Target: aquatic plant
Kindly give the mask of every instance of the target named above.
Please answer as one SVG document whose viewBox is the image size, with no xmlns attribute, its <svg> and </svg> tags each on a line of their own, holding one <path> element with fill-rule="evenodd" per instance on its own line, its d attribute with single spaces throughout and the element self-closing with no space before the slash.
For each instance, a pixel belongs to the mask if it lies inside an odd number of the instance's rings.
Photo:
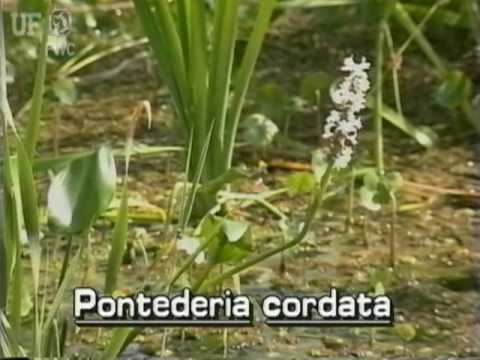
<svg viewBox="0 0 480 360">
<path fill-rule="evenodd" d="M 238 54 L 237 45 L 239 26 L 240 0 L 220 0 L 213 3 L 213 30 L 209 32 L 209 16 L 206 2 L 181 0 L 171 3 L 165 0 L 155 1 L 136 0 L 135 5 L 138 16 L 149 39 L 153 54 L 157 60 L 160 76 L 166 83 L 170 91 L 180 126 L 183 130 L 188 151 L 186 158 L 186 171 L 188 179 L 197 189 L 199 182 L 204 184 L 219 179 L 231 169 L 237 131 L 249 83 L 277 0 L 266 0 L 259 3 L 255 22 L 239 67 L 235 69 L 234 60 Z M 198 212 L 201 218 L 215 203 L 215 191 L 204 193 L 203 199 L 197 199 L 197 209 L 200 203 L 204 204 Z"/>
<path fill-rule="evenodd" d="M 370 87 L 367 71 L 370 69 L 370 64 L 363 57 L 360 63 L 355 63 L 353 56 L 345 59 L 341 70 L 345 72 L 349 73 L 341 83 L 333 88 L 331 92 L 331 97 L 338 109 L 332 110 L 326 120 L 326 124 L 324 129 L 323 138 L 328 139 L 331 147 L 330 151 L 334 153 L 334 163 L 333 167 L 338 170 L 346 168 L 350 162 L 353 154 L 353 146 L 357 144 L 358 131 L 362 128 L 362 123 L 359 114 L 366 106 L 366 95 Z"/>
</svg>

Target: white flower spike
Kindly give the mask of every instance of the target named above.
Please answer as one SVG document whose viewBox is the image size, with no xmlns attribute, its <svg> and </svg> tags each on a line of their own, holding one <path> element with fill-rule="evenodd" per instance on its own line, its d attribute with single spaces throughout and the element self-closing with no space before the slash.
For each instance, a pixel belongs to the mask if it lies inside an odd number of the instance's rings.
<svg viewBox="0 0 480 360">
<path fill-rule="evenodd" d="M 366 95 L 370 87 L 370 83 L 367 72 L 370 68 L 370 63 L 364 58 L 361 59 L 360 63 L 356 63 L 352 55 L 344 60 L 341 70 L 348 73 L 348 74 L 340 84 L 331 90 L 331 99 L 336 104 L 337 109 L 331 111 L 326 120 L 324 131 L 323 138 L 328 139 L 335 140 L 335 144 L 339 144 L 339 149 L 335 148 L 336 152 L 334 159 L 334 169 L 340 169 L 346 168 L 351 160 L 353 153 L 353 146 L 357 144 L 358 131 L 362 128 L 362 123 L 359 114 L 366 106 Z"/>
</svg>

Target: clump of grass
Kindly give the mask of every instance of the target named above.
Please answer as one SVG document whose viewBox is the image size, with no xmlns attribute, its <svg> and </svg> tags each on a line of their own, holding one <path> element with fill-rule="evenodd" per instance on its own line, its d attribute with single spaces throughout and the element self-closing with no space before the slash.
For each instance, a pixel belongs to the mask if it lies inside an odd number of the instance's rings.
<svg viewBox="0 0 480 360">
<path fill-rule="evenodd" d="M 165 0 L 153 1 L 134 0 L 136 9 L 158 64 L 158 70 L 170 90 L 177 116 L 183 130 L 189 150 L 186 167 L 189 181 L 207 183 L 223 176 L 231 168 L 235 141 L 240 118 L 250 80 L 277 0 L 267 0 L 259 2 L 257 16 L 238 70 L 234 68 L 234 59 L 237 52 L 236 44 L 238 40 L 240 4 L 240 0 L 220 0 L 213 3 L 213 30 L 209 32 L 208 8 L 205 2 L 199 1 L 180 0 L 173 3 Z M 201 211 L 202 215 L 216 202 L 214 192 Z"/>
</svg>

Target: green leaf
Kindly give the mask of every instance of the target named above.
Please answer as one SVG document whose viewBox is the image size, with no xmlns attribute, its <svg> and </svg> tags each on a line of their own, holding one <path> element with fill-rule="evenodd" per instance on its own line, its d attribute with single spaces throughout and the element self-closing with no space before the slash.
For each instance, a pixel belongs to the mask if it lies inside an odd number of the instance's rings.
<svg viewBox="0 0 480 360">
<path fill-rule="evenodd" d="M 381 204 L 377 200 L 378 190 L 380 182 L 380 178 L 377 174 L 376 170 L 373 169 L 366 172 L 363 178 L 363 185 L 360 189 L 359 193 L 360 197 L 359 201 L 360 205 L 371 211 L 379 211 L 381 208 Z"/>
<path fill-rule="evenodd" d="M 374 211 L 380 210 L 382 206 L 388 204 L 391 200 L 391 195 L 398 191 L 401 187 L 403 183 L 403 179 L 400 173 L 396 172 L 389 173 L 380 177 L 374 169 L 368 169 L 363 176 L 363 185 L 360 189 L 360 204 L 369 210 Z"/>
<path fill-rule="evenodd" d="M 244 133 L 244 137 L 247 143 L 254 146 L 264 147 L 272 143 L 276 135 L 279 131 L 278 126 L 271 120 L 262 114 L 253 114 L 246 119 L 243 125 L 245 129 Z"/>
<path fill-rule="evenodd" d="M 455 70 L 447 73 L 442 83 L 435 93 L 434 98 L 436 103 L 449 109 L 453 109 L 458 107 L 465 103 L 471 97 L 472 91 L 472 81 L 461 71 Z"/>
<path fill-rule="evenodd" d="M 121 202 L 112 236 L 111 250 L 109 256 L 106 276 L 105 281 L 105 294 L 111 294 L 116 288 L 117 282 L 117 278 L 123 259 L 124 254 L 127 247 L 128 227 L 128 191 L 127 180 L 125 177 L 122 193 Z"/>
<path fill-rule="evenodd" d="M 0 354 L 8 358 L 12 357 L 21 356 L 26 356 L 23 350 L 18 342 L 18 339 L 15 335 L 10 324 L 3 311 L 0 310 Z"/>
<path fill-rule="evenodd" d="M 180 250 L 183 250 L 189 255 L 195 254 L 201 245 L 201 239 L 195 237 L 184 235 L 179 240 L 177 244 L 177 248 Z M 194 260 L 196 264 L 201 264 L 205 262 L 205 256 L 204 252 L 200 252 L 195 258 L 195 260 Z"/>
<path fill-rule="evenodd" d="M 383 118 L 397 128 L 413 138 L 421 145 L 427 148 L 429 148 L 433 146 L 437 137 L 437 136 L 432 129 L 424 127 L 417 127 L 415 126 L 403 116 L 385 104 L 382 104 L 381 114 Z M 373 102 L 371 96 L 367 100 L 367 105 L 371 110 L 373 107 Z"/>
<path fill-rule="evenodd" d="M 202 221 L 201 232 L 203 242 L 215 235 L 216 238 L 207 249 L 208 261 L 212 264 L 228 263 L 237 262 L 246 257 L 250 252 L 249 244 L 251 236 L 251 232 L 248 224 L 243 223 L 220 217 L 209 216 Z M 221 226 L 217 227 L 219 223 Z"/>
<path fill-rule="evenodd" d="M 413 340 L 414 339 L 416 335 L 416 330 L 415 328 L 412 324 L 406 323 L 402 324 L 396 324 L 394 327 L 394 331 L 396 335 L 400 337 L 403 341 L 409 342 Z"/>
<path fill-rule="evenodd" d="M 316 180 L 312 173 L 304 172 L 298 172 L 300 173 L 295 173 L 288 176 L 285 182 L 285 186 L 287 187 L 288 191 L 291 196 L 299 194 L 308 193 L 312 192 L 316 185 Z"/>
<path fill-rule="evenodd" d="M 367 187 L 361 187 L 359 193 L 360 196 L 359 201 L 360 205 L 371 211 L 378 211 L 381 209 L 381 205 L 375 201 L 375 197 L 376 193 Z"/>
<path fill-rule="evenodd" d="M 376 170 L 372 169 L 371 169 L 367 171 L 366 171 L 363 178 L 363 182 L 364 186 L 365 186 L 371 190 L 376 190 L 377 186 L 380 181 L 379 175 L 378 177 Z"/>
<path fill-rule="evenodd" d="M 21 286 L 21 292 L 22 296 L 20 298 L 20 313 L 21 317 L 25 317 L 29 315 L 32 310 L 34 306 L 31 295 L 30 296 L 29 288 L 25 286 Z"/>
<path fill-rule="evenodd" d="M 8 288 L 9 278 L 9 264 L 10 260 L 6 253 L 8 253 L 5 242 L 6 238 L 3 233 L 2 235 L 0 243 L 0 311 L 5 309 L 7 301 Z M 3 220 L 3 210 L 0 215 L 2 219 L 0 219 L 1 223 L 2 229 L 4 228 Z"/>
<path fill-rule="evenodd" d="M 69 233 L 77 233 L 85 231 L 90 227 L 101 212 L 107 210 L 115 192 L 117 178 L 115 165 L 112 150 L 106 147 L 102 147 L 96 152 L 88 156 L 74 160 L 63 170 L 55 176 L 48 192 L 48 207 L 49 219 L 52 224 Z"/>
<path fill-rule="evenodd" d="M 216 260 L 217 263 L 237 263 L 247 257 L 252 251 L 247 247 L 245 243 L 237 243 L 233 244 L 229 242 L 223 245 L 223 247 L 221 252 L 219 256 Z"/>
<path fill-rule="evenodd" d="M 245 223 L 237 221 L 235 221 L 227 219 L 222 219 L 221 221 L 223 225 L 223 230 L 225 234 L 227 237 L 228 241 L 233 243 L 239 241 L 245 234 L 249 228 L 249 225 Z"/>
<path fill-rule="evenodd" d="M 378 184 L 374 197 L 374 201 L 379 204 L 384 205 L 388 204 L 390 201 L 390 189 L 387 182 L 386 182 L 385 178 L 381 178 L 380 182 Z"/>
<path fill-rule="evenodd" d="M 252 31 L 239 69 L 235 79 L 235 89 L 226 126 L 226 135 L 228 138 L 226 145 L 227 152 L 226 157 L 227 166 L 230 166 L 233 158 L 233 154 L 237 129 L 244 103 L 246 94 L 254 69 L 258 57 L 268 28 L 273 11 L 277 3 L 277 0 L 264 0 L 259 3 L 259 8 L 254 26 Z"/>
<path fill-rule="evenodd" d="M 63 279 L 54 296 L 53 302 L 49 307 L 48 312 L 45 318 L 43 325 L 43 333 L 47 334 L 54 321 L 54 320 L 57 315 L 60 308 L 64 302 L 65 296 L 68 291 L 73 287 L 73 282 L 78 271 L 83 251 L 83 246 L 80 247 L 77 253 L 73 258 L 68 265 L 68 268 Z"/>
<path fill-rule="evenodd" d="M 55 82 L 52 86 L 52 90 L 54 94 L 62 104 L 72 104 L 76 101 L 77 97 L 77 90 L 74 82 L 70 79 L 66 78 L 67 79 L 60 79 Z"/>
</svg>

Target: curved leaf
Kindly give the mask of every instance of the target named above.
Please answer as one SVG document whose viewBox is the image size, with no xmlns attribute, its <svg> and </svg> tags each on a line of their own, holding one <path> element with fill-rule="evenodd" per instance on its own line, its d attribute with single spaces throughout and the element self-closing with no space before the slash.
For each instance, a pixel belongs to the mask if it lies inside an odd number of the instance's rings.
<svg viewBox="0 0 480 360">
<path fill-rule="evenodd" d="M 48 207 L 49 219 L 52 224 L 70 233 L 78 233 L 87 230 L 101 212 L 107 210 L 115 192 L 117 176 L 112 149 L 103 146 L 96 152 L 88 156 L 74 160 L 63 170 L 55 176 L 48 192 Z"/>
<path fill-rule="evenodd" d="M 451 109 L 457 108 L 470 98 L 472 91 L 472 81 L 460 71 L 455 70 L 446 74 L 444 80 L 436 92 L 434 96 L 435 101 L 442 106 Z"/>
</svg>

